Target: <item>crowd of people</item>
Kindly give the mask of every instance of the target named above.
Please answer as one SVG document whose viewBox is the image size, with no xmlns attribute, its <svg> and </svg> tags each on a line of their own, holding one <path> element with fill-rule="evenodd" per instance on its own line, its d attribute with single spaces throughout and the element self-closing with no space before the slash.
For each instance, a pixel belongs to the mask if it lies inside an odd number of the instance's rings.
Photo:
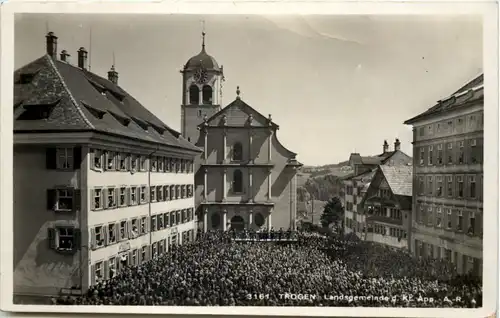
<svg viewBox="0 0 500 318">
<path fill-rule="evenodd" d="M 328 237 L 313 233 L 293 233 L 298 241 L 285 244 L 260 240 L 237 242 L 233 233 L 209 232 L 198 236 L 196 241 L 178 247 L 139 266 L 125 268 L 114 278 L 91 287 L 86 295 L 78 297 L 63 296 L 53 302 L 57 304 L 93 305 L 169 305 L 202 306 L 371 306 L 398 307 L 480 307 L 482 302 L 482 284 L 478 278 L 456 275 L 452 266 L 441 261 L 417 260 L 405 252 L 393 250 L 367 242 L 354 240 L 339 236 Z"/>
</svg>

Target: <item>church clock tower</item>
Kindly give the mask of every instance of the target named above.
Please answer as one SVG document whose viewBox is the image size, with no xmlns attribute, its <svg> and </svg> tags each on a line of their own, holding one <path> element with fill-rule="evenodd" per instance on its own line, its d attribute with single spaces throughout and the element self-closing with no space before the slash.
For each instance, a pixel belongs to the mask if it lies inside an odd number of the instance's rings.
<svg viewBox="0 0 500 318">
<path fill-rule="evenodd" d="M 199 134 L 198 125 L 203 122 L 205 116 L 210 117 L 221 109 L 222 89 L 222 83 L 224 80 L 223 67 L 218 65 L 215 59 L 206 53 L 205 46 L 205 31 L 202 34 L 202 48 L 199 54 L 189 59 L 181 72 L 183 83 L 183 89 L 181 111 L 181 133 L 186 139 L 195 144 L 198 142 Z"/>
</svg>

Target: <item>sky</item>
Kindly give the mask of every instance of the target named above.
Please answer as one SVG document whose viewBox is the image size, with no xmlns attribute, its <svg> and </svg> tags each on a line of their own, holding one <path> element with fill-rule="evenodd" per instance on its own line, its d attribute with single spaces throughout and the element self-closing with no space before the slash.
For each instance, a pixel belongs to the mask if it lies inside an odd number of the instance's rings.
<svg viewBox="0 0 500 318">
<path fill-rule="evenodd" d="M 129 15 L 23 14 L 15 17 L 15 69 L 19 68 L 45 54 L 45 34 L 50 30 L 58 36 L 58 51 L 67 50 L 71 55 L 71 62 L 76 64 L 77 49 L 83 45 L 90 53 L 91 71 L 105 77 L 114 60 L 119 76 L 119 85 L 172 128 L 180 131 L 182 82 L 180 71 L 189 58 L 200 52 L 203 23 L 206 34 L 206 51 L 224 67 L 223 107 L 235 99 L 238 85 L 243 100 L 265 116 L 269 114 L 280 127 L 277 136 L 283 145 L 297 154 L 297 159 L 306 165 L 325 165 L 347 160 L 353 151 L 367 156 L 381 153 L 384 140 L 393 148 L 394 138 L 400 138 L 402 151 L 412 156 L 412 131 L 403 122 L 429 108 L 481 73 L 483 62 L 482 18 L 474 16 L 326 16 L 163 15 Z"/>
</svg>

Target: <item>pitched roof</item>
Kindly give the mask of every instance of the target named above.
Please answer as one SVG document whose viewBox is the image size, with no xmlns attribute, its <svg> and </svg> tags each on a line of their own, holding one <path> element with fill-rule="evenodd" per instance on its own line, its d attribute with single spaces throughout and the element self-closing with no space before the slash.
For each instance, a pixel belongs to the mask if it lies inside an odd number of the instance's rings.
<svg viewBox="0 0 500 318">
<path fill-rule="evenodd" d="M 53 59 L 49 55 L 45 55 L 14 72 L 14 132 L 42 132 L 86 130 L 96 131 L 178 148 L 190 151 L 201 152 L 201 150 L 183 138 L 180 133 L 169 127 L 148 110 L 133 97 L 120 87 L 108 80 L 88 71 L 62 61 Z M 39 116 L 42 110 L 44 115 Z"/>
<path fill-rule="evenodd" d="M 412 196 L 412 183 L 413 167 L 406 165 L 388 166 L 382 165 L 378 167 L 382 172 L 390 187 L 394 195 L 403 196 Z"/>
<path fill-rule="evenodd" d="M 404 124 L 413 124 L 419 120 L 427 118 L 427 117 L 441 113 L 448 112 L 464 106 L 470 105 L 476 102 L 484 102 L 484 76 L 481 74 L 455 92 L 449 96 L 437 102 L 437 104 L 420 114 L 405 121 Z"/>
<path fill-rule="evenodd" d="M 383 165 L 387 163 L 397 152 L 403 153 L 399 150 L 394 151 L 390 151 L 374 156 L 361 156 L 357 153 L 352 153 L 350 159 L 354 156 L 355 164 L 370 165 Z M 367 173 L 374 172 L 376 169 L 376 167 L 371 170 L 372 171 L 357 173 L 359 174 L 352 173 L 347 175 L 343 177 L 343 180 L 348 180 L 356 178 L 363 175 Z"/>
</svg>

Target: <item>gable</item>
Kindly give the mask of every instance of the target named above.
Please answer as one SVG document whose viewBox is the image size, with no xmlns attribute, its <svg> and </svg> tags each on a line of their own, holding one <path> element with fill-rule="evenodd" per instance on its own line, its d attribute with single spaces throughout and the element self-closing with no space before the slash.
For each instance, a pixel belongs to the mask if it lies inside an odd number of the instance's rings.
<svg viewBox="0 0 500 318">
<path fill-rule="evenodd" d="M 269 119 L 247 104 L 240 99 L 237 99 L 234 101 L 207 120 L 210 126 L 219 126 L 224 125 L 224 116 L 226 121 L 225 125 L 229 126 L 238 127 L 249 126 L 251 120 L 251 125 L 255 127 L 267 127 L 269 124 Z M 275 128 L 279 127 L 277 125 L 271 122 L 271 125 Z"/>
<path fill-rule="evenodd" d="M 388 166 L 397 165 L 395 166 L 402 165 L 407 165 L 412 163 L 412 157 L 409 156 L 403 152 L 399 150 L 395 152 L 392 155 L 384 161 L 383 165 L 390 165 Z"/>
<path fill-rule="evenodd" d="M 379 184 L 379 188 L 383 188 L 386 189 L 390 188 L 390 187 L 386 179 L 384 177 L 380 182 Z"/>
</svg>

